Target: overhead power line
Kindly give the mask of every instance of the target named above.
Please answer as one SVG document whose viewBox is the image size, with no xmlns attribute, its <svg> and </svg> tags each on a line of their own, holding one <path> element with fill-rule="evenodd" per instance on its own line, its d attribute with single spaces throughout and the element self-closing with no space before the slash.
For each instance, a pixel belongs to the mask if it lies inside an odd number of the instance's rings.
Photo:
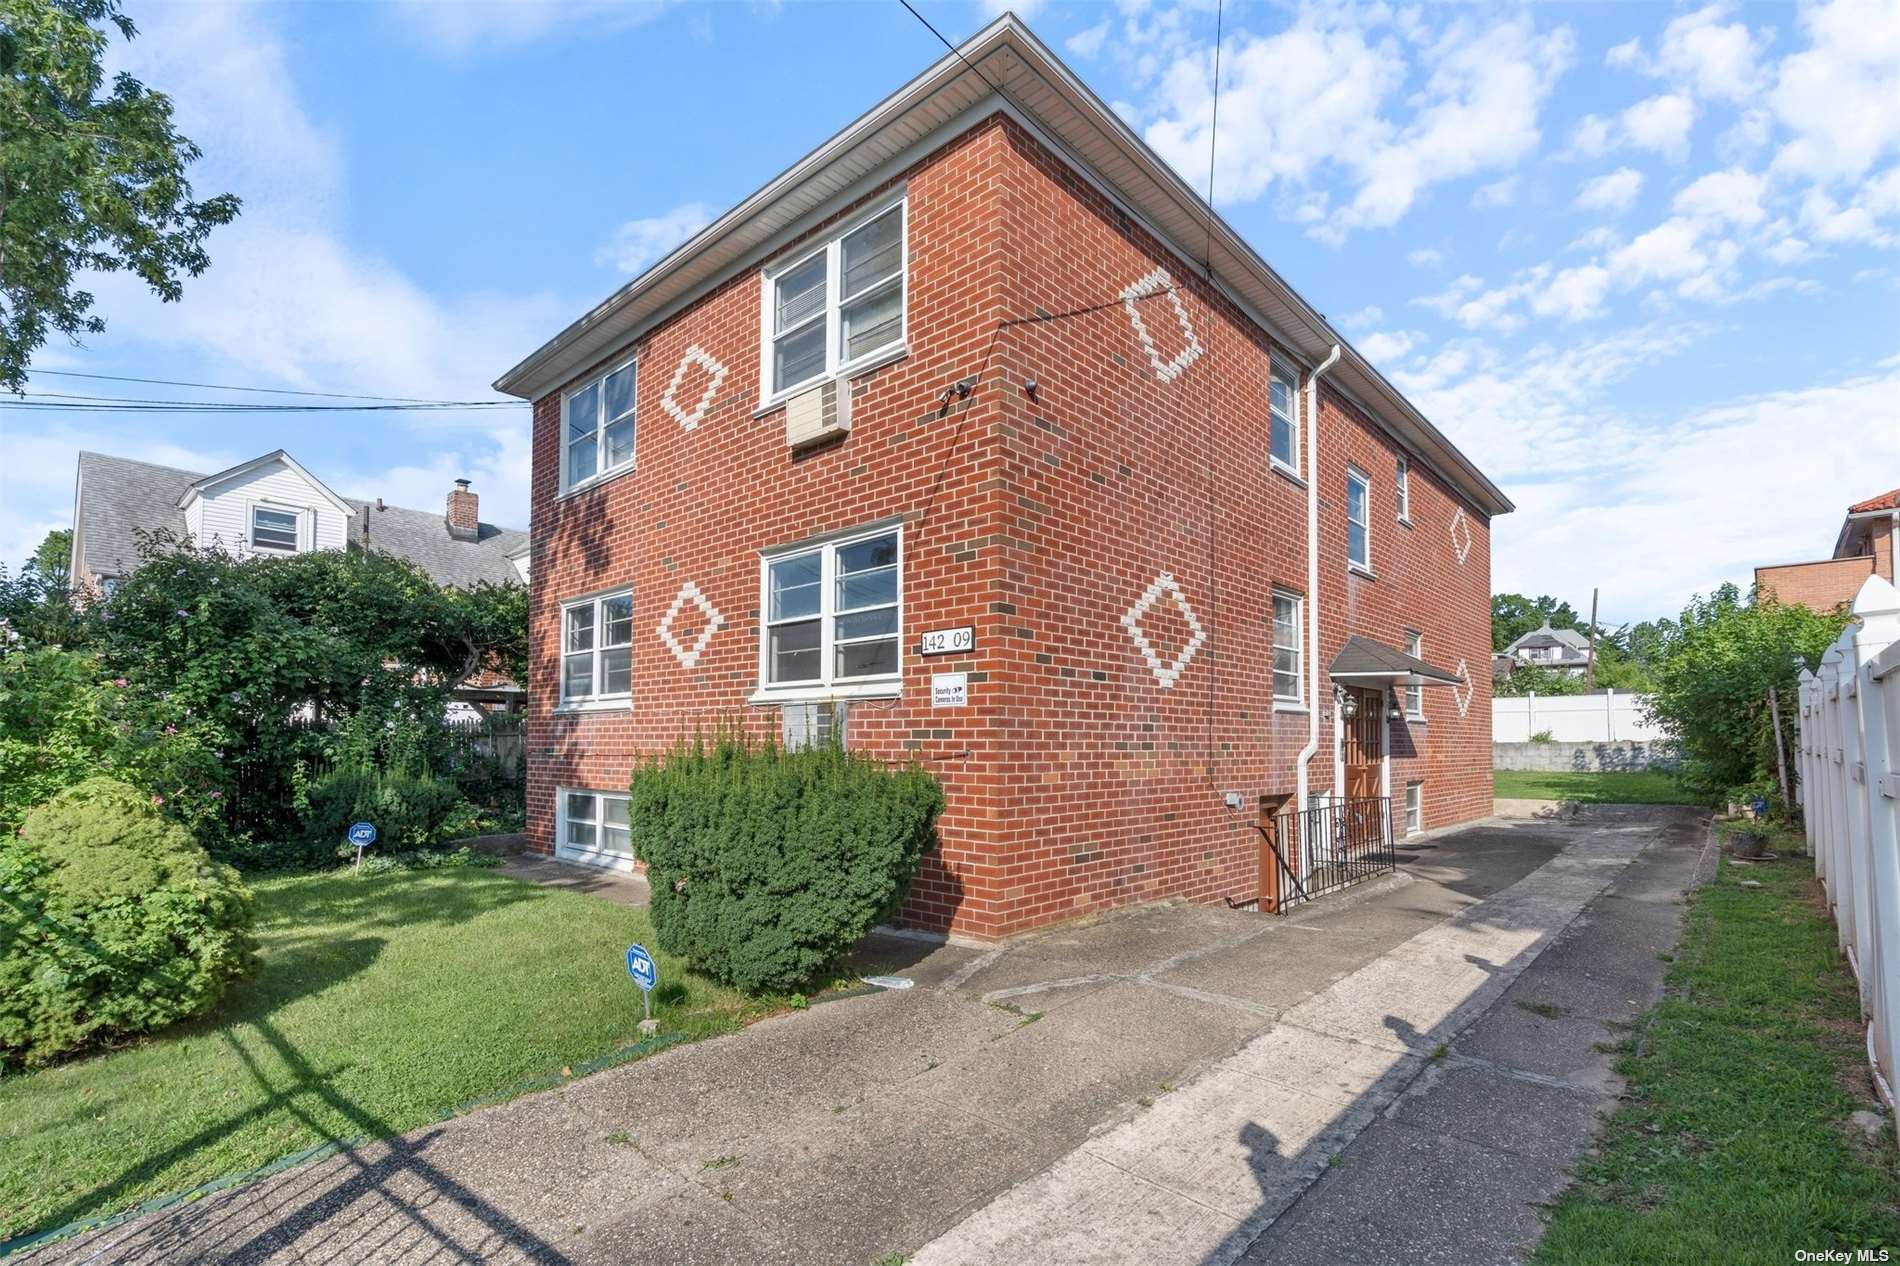
<svg viewBox="0 0 1900 1266">
<path fill-rule="evenodd" d="M 153 385 L 179 386 L 198 389 L 333 399 L 416 404 L 455 404 L 459 402 L 427 398 L 417 398 L 383 395 L 356 394 L 268 387 L 221 384 L 75 371 L 33 368 L 32 376 L 52 376 Z M 485 403 L 514 403 L 506 400 Z"/>
<path fill-rule="evenodd" d="M 447 401 L 423 403 L 303 404 L 289 403 L 227 403 L 176 401 L 148 401 L 108 398 L 80 399 L 0 399 L 0 409 L 38 411 L 183 413 L 214 415 L 225 414 L 346 412 L 416 412 L 525 407 L 524 401 Z"/>
</svg>

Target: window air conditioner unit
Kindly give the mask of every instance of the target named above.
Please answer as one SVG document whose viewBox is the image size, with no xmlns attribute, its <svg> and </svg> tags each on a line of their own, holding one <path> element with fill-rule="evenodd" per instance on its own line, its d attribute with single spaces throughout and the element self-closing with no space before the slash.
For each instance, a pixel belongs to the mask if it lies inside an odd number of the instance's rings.
<svg viewBox="0 0 1900 1266">
<path fill-rule="evenodd" d="M 797 450 L 847 434 L 852 426 L 849 381 L 835 380 L 812 388 L 789 399 L 785 411 L 786 442 L 789 448 Z"/>
</svg>

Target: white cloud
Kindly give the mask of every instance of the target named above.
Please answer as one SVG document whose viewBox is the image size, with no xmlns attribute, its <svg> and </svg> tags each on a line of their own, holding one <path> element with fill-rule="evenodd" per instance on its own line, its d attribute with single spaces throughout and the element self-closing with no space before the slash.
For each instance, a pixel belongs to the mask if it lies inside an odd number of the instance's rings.
<svg viewBox="0 0 1900 1266">
<path fill-rule="evenodd" d="M 1435 268 L 1441 266 L 1444 261 L 1443 253 L 1437 249 L 1429 248 L 1418 248 L 1408 252 L 1406 257 L 1408 263 L 1415 267 L 1422 268 Z"/>
<path fill-rule="evenodd" d="M 1530 290 L 1530 307 L 1539 316 L 1557 316 L 1569 322 L 1601 315 L 1603 301 L 1610 287 L 1611 275 L 1606 269 L 1592 263 L 1559 271 Z"/>
<path fill-rule="evenodd" d="M 1632 146 L 1658 153 L 1675 162 L 1687 156 L 1689 138 L 1697 113 L 1694 101 L 1685 94 L 1665 93 L 1641 101 L 1624 110 L 1619 117 L 1623 138 Z"/>
<path fill-rule="evenodd" d="M 1223 55 L 1217 199 L 1249 202 L 1281 184 L 1316 238 L 1336 243 L 1354 229 L 1394 225 L 1433 184 L 1509 167 L 1534 150 L 1539 140 L 1537 116 L 1551 87 L 1570 62 L 1573 41 L 1567 27 L 1540 34 L 1527 18 L 1501 22 L 1460 19 L 1434 33 L 1408 18 L 1396 19 L 1393 29 L 1356 24 L 1361 14 L 1306 12 L 1274 36 L 1237 35 Z M 1203 48 L 1178 57 L 1162 75 L 1146 139 L 1193 183 L 1204 184 L 1212 119 L 1211 58 Z M 1330 196 L 1307 187 L 1324 169 L 1342 170 L 1347 187 L 1344 205 L 1332 208 Z M 1411 76 L 1407 47 L 1415 51 L 1420 84 L 1403 98 L 1409 118 L 1394 109 L 1393 99 Z"/>
<path fill-rule="evenodd" d="M 1517 177 L 1512 176 L 1481 186 L 1474 192 L 1470 204 L 1475 208 L 1493 208 L 1511 205 L 1515 201 L 1518 185 Z"/>
<path fill-rule="evenodd" d="M 393 0 L 391 7 L 400 23 L 423 41 L 448 54 L 459 56 L 486 49 L 506 49 L 545 38 L 583 36 L 590 39 L 638 26 L 655 19 L 668 8 L 671 0 Z"/>
<path fill-rule="evenodd" d="M 1424 341 L 1424 336 L 1416 331 L 1377 331 L 1363 337 L 1358 344 L 1358 350 L 1369 360 L 1375 363 L 1383 362 L 1395 363 Z"/>
<path fill-rule="evenodd" d="M 1377 305 L 1369 305 L 1364 308 L 1348 314 L 1341 321 L 1342 326 L 1350 330 L 1370 329 L 1384 319 L 1384 311 Z"/>
<path fill-rule="evenodd" d="M 1775 158 L 1775 169 L 1786 174 L 1824 179 L 1858 179 L 1884 155 L 1900 148 L 1900 35 L 1900 7 L 1887 0 L 1835 0 L 1804 5 L 1798 12 L 1811 46 L 1781 60 L 1768 101 L 1780 121 L 1794 135 Z"/>
<path fill-rule="evenodd" d="M 1810 188 L 1804 196 L 1801 207 L 1801 221 L 1815 240 L 1828 243 L 1845 243 L 1862 242 L 1883 245 L 1891 240 L 1879 227 L 1873 214 L 1867 207 L 1856 204 L 1842 206 L 1820 188 Z"/>
<path fill-rule="evenodd" d="M 1064 47 L 1073 57 L 1084 60 L 1091 60 L 1099 53 L 1109 33 L 1111 23 L 1106 19 L 1094 26 L 1085 29 L 1069 37 L 1065 42 Z"/>
<path fill-rule="evenodd" d="M 1626 166 L 1587 180 L 1583 183 L 1575 200 L 1575 205 L 1582 209 L 1620 212 L 1628 209 L 1639 194 L 1644 182 L 1643 174 L 1636 169 Z"/>
<path fill-rule="evenodd" d="M 1605 57 L 1605 65 L 1617 68 L 1640 68 L 1647 65 L 1647 60 L 1643 52 L 1640 38 L 1633 38 L 1609 49 Z"/>
<path fill-rule="evenodd" d="M 1699 274 L 1708 267 L 1709 258 L 1700 247 L 1701 229 L 1697 223 L 1685 217 L 1674 217 L 1639 236 L 1610 254 L 1610 264 L 1624 285 L 1633 285 L 1648 281 L 1682 280 Z"/>
<path fill-rule="evenodd" d="M 1572 131 L 1568 151 L 1572 156 L 1590 158 L 1600 156 L 1609 150 L 1613 142 L 1614 128 L 1609 120 L 1594 114 L 1589 114 L 1580 119 Z"/>
<path fill-rule="evenodd" d="M 1747 226 L 1759 224 L 1767 216 L 1760 202 L 1767 190 L 1767 182 L 1760 177 L 1737 168 L 1705 174 L 1678 193 L 1673 201 L 1673 209 L 1680 214 Z"/>
<path fill-rule="evenodd" d="M 1722 7 L 1713 5 L 1671 20 L 1664 32 L 1655 62 L 1655 72 L 1693 90 L 1700 98 L 1745 102 L 1758 90 L 1760 77 L 1757 59 L 1768 40 L 1750 32 L 1745 23 L 1724 21 Z"/>
<path fill-rule="evenodd" d="M 713 219 L 711 209 L 702 202 L 688 202 L 658 216 L 629 220 L 618 227 L 609 241 L 595 252 L 594 263 L 629 275 L 638 274 L 704 227 Z"/>
</svg>

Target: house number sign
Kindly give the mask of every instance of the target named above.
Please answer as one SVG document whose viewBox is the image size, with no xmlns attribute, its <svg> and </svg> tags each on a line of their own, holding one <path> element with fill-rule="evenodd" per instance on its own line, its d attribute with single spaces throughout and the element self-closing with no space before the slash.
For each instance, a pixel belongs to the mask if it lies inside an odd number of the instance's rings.
<svg viewBox="0 0 1900 1266">
<path fill-rule="evenodd" d="M 926 656 L 972 651 L 974 647 L 974 634 L 973 625 L 954 628 L 927 631 L 921 636 L 920 653 Z"/>
</svg>

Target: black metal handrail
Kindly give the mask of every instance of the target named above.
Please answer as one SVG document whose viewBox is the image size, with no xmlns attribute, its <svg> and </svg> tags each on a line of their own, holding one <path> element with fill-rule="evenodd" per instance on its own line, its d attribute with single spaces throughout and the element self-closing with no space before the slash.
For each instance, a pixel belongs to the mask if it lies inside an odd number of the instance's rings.
<svg viewBox="0 0 1900 1266">
<path fill-rule="evenodd" d="M 1322 802 L 1307 809 L 1283 812 L 1276 821 L 1279 842 L 1274 851 L 1300 900 L 1310 900 L 1396 870 L 1397 855 L 1393 843 L 1390 797 L 1366 797 Z M 1292 902 L 1283 900 L 1277 906 L 1281 912 Z"/>
</svg>

